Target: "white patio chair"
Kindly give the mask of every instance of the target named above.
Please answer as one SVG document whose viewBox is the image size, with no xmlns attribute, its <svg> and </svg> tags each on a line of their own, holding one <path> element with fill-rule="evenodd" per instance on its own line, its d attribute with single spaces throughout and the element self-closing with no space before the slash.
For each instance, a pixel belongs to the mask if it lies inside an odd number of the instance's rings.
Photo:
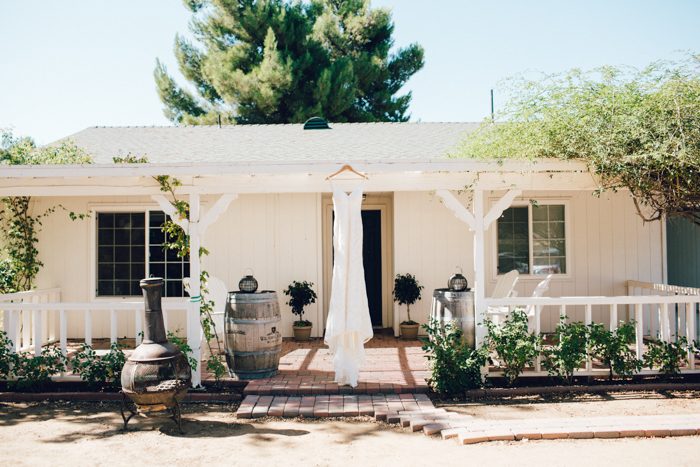
<svg viewBox="0 0 700 467">
<path fill-rule="evenodd" d="M 224 335 L 224 322 L 225 308 L 228 290 L 224 282 L 214 276 L 210 276 L 202 288 L 208 290 L 208 293 L 202 294 L 202 301 L 212 301 L 214 304 L 211 315 L 216 331 L 216 333 L 222 346 L 224 343 L 223 339 Z M 190 290 L 190 278 L 186 276 L 183 280 L 183 284 L 186 292 L 191 295 Z M 206 343 L 202 340 L 202 350 L 208 350 Z"/>
<path fill-rule="evenodd" d="M 541 312 L 542 305 L 528 305 L 525 310 L 529 320 L 529 328 L 530 332 L 535 332 L 536 336 L 540 334 L 540 321 L 539 316 Z M 535 298 L 540 297 L 548 290 L 548 286 L 553 275 L 554 274 L 549 274 L 546 278 L 537 285 L 531 297 Z"/>
<path fill-rule="evenodd" d="M 501 276 L 500 276 L 495 288 L 490 298 L 508 298 L 517 296 L 517 293 L 514 288 L 519 278 L 519 272 L 515 269 Z M 488 307 L 487 312 L 490 317 L 497 323 L 501 317 L 506 315 L 510 311 L 509 307 Z"/>
</svg>

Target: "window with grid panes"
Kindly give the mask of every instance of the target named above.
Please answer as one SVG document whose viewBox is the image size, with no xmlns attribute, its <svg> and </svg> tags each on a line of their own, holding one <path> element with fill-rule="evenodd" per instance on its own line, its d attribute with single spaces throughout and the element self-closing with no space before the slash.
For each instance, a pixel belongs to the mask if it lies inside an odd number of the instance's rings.
<svg viewBox="0 0 700 467">
<path fill-rule="evenodd" d="M 566 274 L 565 205 L 551 205 L 513 207 L 506 209 L 498 220 L 497 234 L 498 264 L 498 274 L 504 274 L 514 269 L 518 270 L 522 274 Z"/>
<path fill-rule="evenodd" d="M 151 275 L 165 278 L 164 297 L 183 297 L 185 293 L 183 288 L 182 279 L 189 276 L 189 258 L 178 258 L 175 250 L 163 251 L 165 234 L 160 227 L 165 220 L 165 213 L 157 211 L 135 213 L 97 213 L 97 296 L 128 296 L 143 295 L 138 281 Z"/>
</svg>

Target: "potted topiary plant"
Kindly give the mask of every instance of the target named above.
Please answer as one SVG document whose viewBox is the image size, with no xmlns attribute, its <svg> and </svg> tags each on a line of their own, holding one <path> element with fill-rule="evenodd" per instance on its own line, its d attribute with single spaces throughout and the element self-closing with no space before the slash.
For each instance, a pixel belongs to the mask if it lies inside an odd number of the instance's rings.
<svg viewBox="0 0 700 467">
<path fill-rule="evenodd" d="M 312 289 L 314 284 L 305 281 L 301 282 L 295 281 L 284 290 L 284 294 L 290 297 L 287 305 L 291 307 L 294 314 L 299 315 L 299 319 L 293 323 L 294 336 L 296 341 L 309 341 L 313 323 L 303 318 L 304 307 L 315 302 L 317 297 L 316 293 Z"/>
<path fill-rule="evenodd" d="M 400 305 L 404 304 L 407 305 L 407 310 L 408 320 L 404 321 L 400 324 L 402 337 L 406 339 L 416 339 L 418 331 L 419 324 L 411 319 L 410 314 L 410 305 L 421 299 L 421 291 L 424 287 L 419 285 L 417 281 L 413 275 L 408 273 L 404 275 L 397 274 L 393 293 L 394 301 Z"/>
</svg>

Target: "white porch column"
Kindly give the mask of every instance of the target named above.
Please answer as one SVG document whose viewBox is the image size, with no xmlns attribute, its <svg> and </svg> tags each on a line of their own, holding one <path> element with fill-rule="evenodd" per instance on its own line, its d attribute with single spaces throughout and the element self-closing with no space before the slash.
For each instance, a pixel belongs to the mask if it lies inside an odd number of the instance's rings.
<svg viewBox="0 0 700 467">
<path fill-rule="evenodd" d="M 521 190 L 514 189 L 510 190 L 489 210 L 488 214 L 484 215 L 484 201 L 482 189 L 474 189 L 473 207 L 474 211 L 473 216 L 448 190 L 438 189 L 435 193 L 441 197 L 446 207 L 454 212 L 457 217 L 468 225 L 471 231 L 475 232 L 474 241 L 475 295 L 476 347 L 482 342 L 486 334 L 486 328 L 479 325 L 486 317 L 487 308 L 485 302 L 485 285 L 486 281 L 484 243 L 485 232 L 493 222 L 501 216 L 504 210 L 508 208 L 516 197 L 522 194 Z"/>
<path fill-rule="evenodd" d="M 201 266 L 199 258 L 200 240 L 199 230 L 200 202 L 200 198 L 199 194 L 190 194 L 190 201 L 189 237 L 190 249 L 190 295 L 199 299 L 192 302 L 188 312 L 187 336 L 188 344 L 192 350 L 193 357 L 198 362 L 197 369 L 192 371 L 192 383 L 193 387 L 197 387 L 201 385 L 202 362 L 201 361 L 201 335 L 200 324 L 201 286 L 200 282 Z"/>
<path fill-rule="evenodd" d="M 476 328 L 475 344 L 477 348 L 480 345 L 486 334 L 484 326 L 480 325 L 486 317 L 487 308 L 484 301 L 485 297 L 485 266 L 484 243 L 484 219 L 483 196 L 483 190 L 477 189 L 474 192 L 473 206 L 474 204 L 474 227 L 475 231 L 474 244 L 475 290 L 475 314 Z"/>
</svg>

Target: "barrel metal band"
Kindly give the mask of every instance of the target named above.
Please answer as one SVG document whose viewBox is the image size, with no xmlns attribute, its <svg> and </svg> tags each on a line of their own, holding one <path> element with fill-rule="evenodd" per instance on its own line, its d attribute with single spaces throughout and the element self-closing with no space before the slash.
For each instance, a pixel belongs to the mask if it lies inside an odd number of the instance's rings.
<svg viewBox="0 0 700 467">
<path fill-rule="evenodd" d="M 453 321 L 462 322 L 474 322 L 476 318 L 472 317 L 460 317 L 454 318 L 444 317 L 441 319 L 445 322 L 455 322 Z"/>
<path fill-rule="evenodd" d="M 250 356 L 269 355 L 273 355 L 277 354 L 281 352 L 281 348 L 276 349 L 261 351 L 241 351 L 231 350 L 227 349 L 225 350 L 228 355 L 239 356 Z"/>
<path fill-rule="evenodd" d="M 234 324 L 264 324 L 275 323 L 281 321 L 281 317 L 265 319 L 238 319 L 227 317 L 225 317 L 226 322 Z"/>
</svg>

